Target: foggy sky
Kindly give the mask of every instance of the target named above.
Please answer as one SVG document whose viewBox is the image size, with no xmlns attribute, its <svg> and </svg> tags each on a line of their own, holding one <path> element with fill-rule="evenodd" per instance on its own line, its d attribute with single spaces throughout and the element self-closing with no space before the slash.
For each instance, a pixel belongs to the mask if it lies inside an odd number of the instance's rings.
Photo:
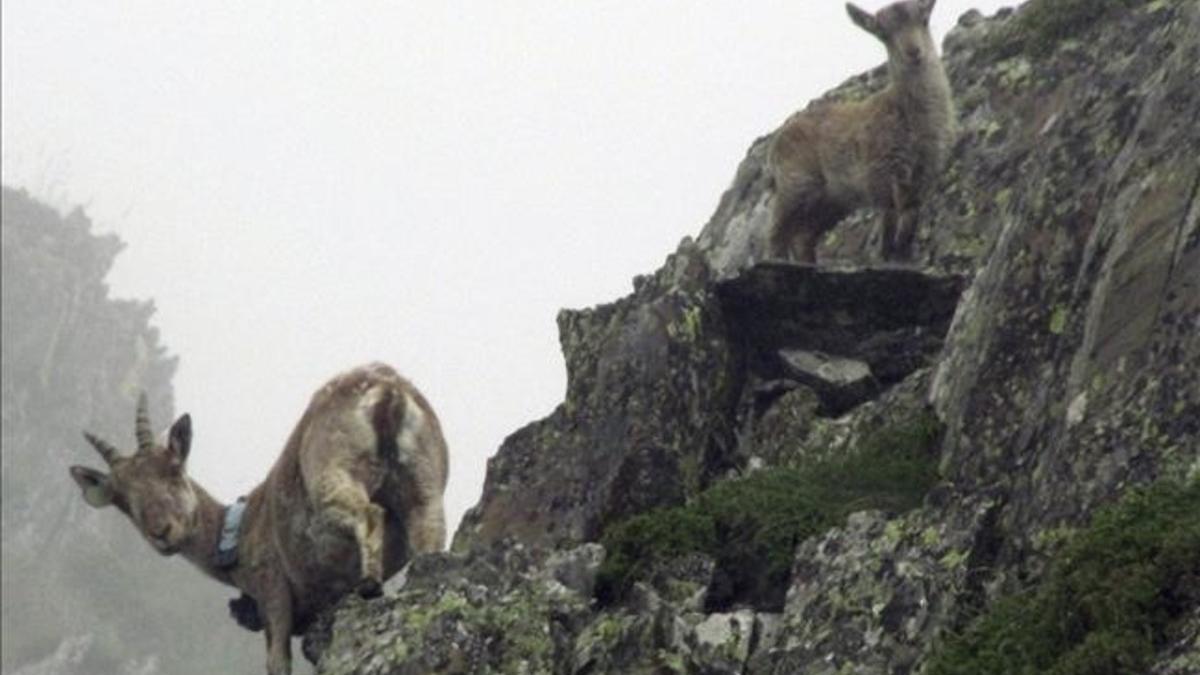
<svg viewBox="0 0 1200 675">
<path fill-rule="evenodd" d="M 550 412 L 563 396 L 566 381 L 554 321 L 557 309 L 612 301 L 629 292 L 632 276 L 653 271 L 684 235 L 697 235 L 750 143 L 825 89 L 886 59 L 882 45 L 850 23 L 840 2 L 779 1 L 270 3 L 88 2 L 2 0 L 3 180 L 61 208 L 83 204 L 101 231 L 116 231 L 128 244 L 110 278 L 117 297 L 154 298 L 165 343 L 183 360 L 175 381 L 177 407 L 193 414 L 196 432 L 189 472 L 219 498 L 230 501 L 262 480 L 314 390 L 335 373 L 371 359 L 392 363 L 424 390 L 442 419 L 452 452 L 447 504 L 450 530 L 478 497 L 487 461 L 507 434 Z M 938 39 L 972 5 L 989 14 L 1009 2 L 941 0 L 933 16 Z M 860 6 L 875 11 L 885 0 L 864 0 Z"/>
</svg>

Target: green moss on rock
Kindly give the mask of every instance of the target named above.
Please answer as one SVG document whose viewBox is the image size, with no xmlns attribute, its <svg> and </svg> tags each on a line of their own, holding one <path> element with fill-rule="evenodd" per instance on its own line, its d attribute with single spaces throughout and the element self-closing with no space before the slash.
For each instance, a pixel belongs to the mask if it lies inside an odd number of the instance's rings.
<svg viewBox="0 0 1200 675">
<path fill-rule="evenodd" d="M 708 600 L 710 609 L 719 609 L 741 602 L 769 609 L 781 608 L 796 544 L 837 524 L 854 510 L 881 509 L 898 512 L 915 507 L 937 478 L 936 461 L 931 450 L 940 432 L 940 425 L 932 415 L 925 415 L 905 424 L 882 430 L 848 453 L 798 466 L 763 470 L 741 479 L 717 483 L 687 506 L 659 509 L 635 516 L 608 528 L 602 539 L 608 555 L 598 577 L 597 596 L 605 604 L 621 601 L 635 582 L 646 580 L 656 565 L 684 555 L 701 552 L 717 562 Z"/>
<path fill-rule="evenodd" d="M 1098 513 L 1090 527 L 1080 531 L 1054 560 L 1043 582 L 1029 591 L 1000 600 L 960 634 L 945 640 L 930 662 L 925 675 L 982 675 L 997 674 L 1098 675 L 1145 672 L 1156 650 L 1168 640 L 1172 624 L 1200 599 L 1200 480 L 1182 484 L 1166 481 L 1147 488 L 1133 490 L 1117 504 Z"/>
</svg>

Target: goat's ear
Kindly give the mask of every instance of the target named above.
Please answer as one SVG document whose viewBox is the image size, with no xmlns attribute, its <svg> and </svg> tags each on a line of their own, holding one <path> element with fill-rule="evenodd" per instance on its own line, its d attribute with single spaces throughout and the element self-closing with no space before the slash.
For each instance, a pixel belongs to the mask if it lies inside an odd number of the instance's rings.
<svg viewBox="0 0 1200 675">
<path fill-rule="evenodd" d="M 846 8 L 851 20 L 862 29 L 874 35 L 882 40 L 884 36 L 879 24 L 875 17 L 871 14 L 851 3 L 847 3 Z"/>
<path fill-rule="evenodd" d="M 923 19 L 927 22 L 930 18 L 936 2 L 936 0 L 917 0 L 917 5 L 921 14 Z"/>
<path fill-rule="evenodd" d="M 170 429 L 168 436 L 168 449 L 178 460 L 181 464 L 186 461 L 189 452 L 192 439 L 192 429 L 190 415 L 185 413 L 177 419 Z"/>
<path fill-rule="evenodd" d="M 95 508 L 100 508 L 112 504 L 115 496 L 109 476 L 99 471 L 81 466 L 71 466 L 70 474 L 80 488 L 86 503 Z"/>
</svg>

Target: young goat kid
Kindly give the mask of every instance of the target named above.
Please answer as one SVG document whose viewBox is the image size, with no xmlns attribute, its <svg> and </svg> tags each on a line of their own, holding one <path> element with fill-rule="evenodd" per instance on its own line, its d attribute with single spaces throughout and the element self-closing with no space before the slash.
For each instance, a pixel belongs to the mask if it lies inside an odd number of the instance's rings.
<svg viewBox="0 0 1200 675">
<path fill-rule="evenodd" d="M 770 257 L 814 263 L 820 238 L 850 212 L 868 205 L 882 210 L 882 257 L 887 260 L 909 257 L 921 194 L 940 173 L 953 143 L 955 121 L 950 87 L 931 35 L 928 22 L 936 0 L 902 0 L 870 14 L 850 3 L 846 7 L 853 22 L 882 41 L 888 49 L 889 87 L 863 101 L 813 105 L 789 118 L 775 134 L 767 160 L 776 188 L 768 246 Z"/>
<path fill-rule="evenodd" d="M 124 456 L 110 444 L 89 434 L 84 435 L 110 466 L 110 474 L 75 465 L 69 470 L 88 504 L 97 508 L 115 504 L 162 556 L 179 553 L 211 577 L 241 589 L 252 601 L 230 603 L 242 624 L 264 623 L 268 650 L 267 673 L 285 675 L 291 672 L 290 636 L 303 630 L 315 615 L 353 588 L 366 596 L 379 595 L 383 580 L 398 570 L 415 553 L 441 550 L 446 536 L 442 500 L 448 463 L 445 441 L 433 410 L 414 386 L 384 364 L 373 364 L 343 373 L 317 391 L 266 480 L 236 504 L 225 508 L 185 474 L 192 435 L 190 416 L 182 415 L 171 427 L 164 446 L 154 441 L 144 395 L 139 401 L 135 425 L 137 452 Z"/>
</svg>

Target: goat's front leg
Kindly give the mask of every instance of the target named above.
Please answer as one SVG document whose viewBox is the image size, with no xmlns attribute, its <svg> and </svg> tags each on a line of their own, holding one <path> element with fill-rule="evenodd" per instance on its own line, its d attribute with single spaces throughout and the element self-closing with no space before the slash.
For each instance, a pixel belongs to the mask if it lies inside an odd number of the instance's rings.
<svg viewBox="0 0 1200 675">
<path fill-rule="evenodd" d="M 260 608 L 265 614 L 265 634 L 267 646 L 267 675 L 291 675 L 291 657 L 290 642 L 293 625 L 291 597 L 287 588 L 279 589 L 264 601 L 260 602 Z"/>
<path fill-rule="evenodd" d="M 882 233 L 882 256 L 885 261 L 907 260 L 911 257 L 913 241 L 915 237 L 920 206 L 914 196 L 913 182 L 910 174 L 903 182 L 898 178 L 892 178 L 890 206 L 884 211 Z"/>
<path fill-rule="evenodd" d="M 766 254 L 769 259 L 786 261 L 791 258 L 792 240 L 794 236 L 793 207 L 783 202 L 781 197 L 777 197 L 771 212 L 767 241 L 767 249 Z"/>
<path fill-rule="evenodd" d="M 896 255 L 896 233 L 897 213 L 894 209 L 888 208 L 881 213 L 880 256 L 883 261 L 890 261 L 894 259 Z"/>
</svg>

